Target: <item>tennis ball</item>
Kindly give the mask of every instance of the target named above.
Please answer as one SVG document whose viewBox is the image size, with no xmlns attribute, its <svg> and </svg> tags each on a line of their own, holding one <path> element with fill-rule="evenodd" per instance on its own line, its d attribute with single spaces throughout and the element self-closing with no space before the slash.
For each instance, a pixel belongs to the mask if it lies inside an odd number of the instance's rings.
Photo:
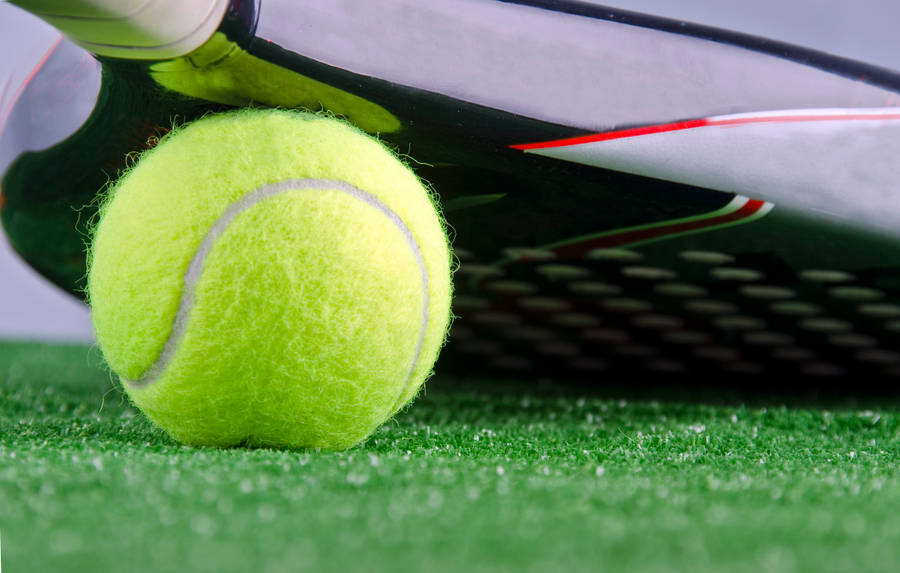
<svg viewBox="0 0 900 573">
<path fill-rule="evenodd" d="M 98 345 L 133 403 L 174 438 L 189 445 L 345 448 L 360 442 L 415 397 L 434 365 L 450 321 L 451 257 L 443 224 L 429 194 L 415 175 L 379 142 L 341 121 L 307 113 L 273 110 L 244 110 L 205 117 L 167 135 L 115 184 L 100 210 L 89 255 L 88 295 Z"/>
</svg>

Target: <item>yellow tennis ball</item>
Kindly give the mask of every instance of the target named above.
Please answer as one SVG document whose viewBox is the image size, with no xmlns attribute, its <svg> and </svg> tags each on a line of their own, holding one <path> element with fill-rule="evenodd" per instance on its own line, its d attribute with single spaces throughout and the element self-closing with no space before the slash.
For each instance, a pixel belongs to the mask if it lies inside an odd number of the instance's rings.
<svg viewBox="0 0 900 573">
<path fill-rule="evenodd" d="M 306 113 L 272 110 L 246 110 L 205 117 L 167 136 L 116 183 L 102 209 L 90 251 L 88 290 L 97 340 L 109 365 L 120 377 L 128 396 L 148 417 L 176 439 L 191 445 L 345 448 L 360 442 L 414 397 L 432 370 L 450 321 L 451 258 L 443 223 L 428 193 L 416 176 L 379 142 L 341 121 Z"/>
</svg>

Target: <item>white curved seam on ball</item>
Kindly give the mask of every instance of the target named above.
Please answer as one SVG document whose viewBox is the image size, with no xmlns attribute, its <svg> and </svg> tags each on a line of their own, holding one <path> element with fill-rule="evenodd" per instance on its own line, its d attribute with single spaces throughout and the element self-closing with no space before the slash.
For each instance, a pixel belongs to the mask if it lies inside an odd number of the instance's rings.
<svg viewBox="0 0 900 573">
<path fill-rule="evenodd" d="M 310 190 L 339 190 L 367 203 L 382 212 L 401 231 L 415 258 L 421 272 L 423 291 L 422 324 L 414 356 L 402 388 L 392 410 L 398 408 L 408 388 L 421 353 L 429 318 L 429 284 L 428 275 L 420 247 L 406 224 L 399 216 L 377 197 L 343 181 L 320 179 L 289 179 L 259 187 L 229 205 L 206 233 L 183 276 L 182 294 L 170 333 L 158 357 L 138 380 L 123 380 L 128 384 L 137 388 L 148 386 L 157 380 L 172 360 L 186 331 L 189 315 L 194 303 L 194 291 L 203 269 L 204 264 L 216 241 L 239 214 L 265 200 L 286 192 L 300 192 Z"/>
</svg>

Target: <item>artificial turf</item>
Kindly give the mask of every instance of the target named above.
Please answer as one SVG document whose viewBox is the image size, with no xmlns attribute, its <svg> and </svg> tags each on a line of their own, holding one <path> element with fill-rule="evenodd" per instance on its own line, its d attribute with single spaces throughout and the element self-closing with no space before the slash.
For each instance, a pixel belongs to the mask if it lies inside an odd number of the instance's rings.
<svg viewBox="0 0 900 573">
<path fill-rule="evenodd" d="M 363 445 L 344 452 L 189 448 L 171 441 L 125 402 L 95 351 L 86 347 L 0 342 L 0 532 L 3 564 L 7 571 L 534 571 L 888 571 L 900 568 L 900 413 L 896 400 L 873 407 L 827 406 L 815 403 L 785 407 L 776 400 L 754 400 L 754 406 L 705 403 L 688 395 L 668 400 L 606 398 L 587 387 L 542 389 L 524 379 L 520 385 L 483 385 L 440 376 L 429 383 L 427 394 Z"/>
</svg>

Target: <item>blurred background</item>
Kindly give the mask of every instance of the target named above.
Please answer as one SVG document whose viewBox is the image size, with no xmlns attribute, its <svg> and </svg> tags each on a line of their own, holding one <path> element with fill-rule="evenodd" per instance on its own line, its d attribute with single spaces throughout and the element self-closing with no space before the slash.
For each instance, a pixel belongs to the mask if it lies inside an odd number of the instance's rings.
<svg viewBox="0 0 900 573">
<path fill-rule="evenodd" d="M 42 278 L 22 261 L 9 246 L 4 233 L 0 233 L 0 338 L 19 339 L 36 339 L 58 341 L 92 341 L 92 333 L 87 306 Z M 0 123 L 11 104 L 18 87 L 44 55 L 48 39 L 59 35 L 56 31 L 36 18 L 0 0 Z"/>
<path fill-rule="evenodd" d="M 721 0 L 712 4 L 706 0 L 594 0 L 595 3 L 736 30 L 798 44 L 887 67 L 900 68 L 900 54 L 893 47 L 895 19 L 899 9 L 896 0 L 861 0 L 834 7 L 832 0 L 758 0 L 752 3 L 741 0 Z M 0 338 L 90 342 L 92 335 L 88 310 L 82 303 L 46 282 L 19 259 L 9 246 L 4 235 L 0 232 Z M 17 88 L 43 56 L 47 40 L 57 35 L 52 28 L 19 9 L 0 1 L 0 129 L 4 115 L 14 99 Z"/>
</svg>

